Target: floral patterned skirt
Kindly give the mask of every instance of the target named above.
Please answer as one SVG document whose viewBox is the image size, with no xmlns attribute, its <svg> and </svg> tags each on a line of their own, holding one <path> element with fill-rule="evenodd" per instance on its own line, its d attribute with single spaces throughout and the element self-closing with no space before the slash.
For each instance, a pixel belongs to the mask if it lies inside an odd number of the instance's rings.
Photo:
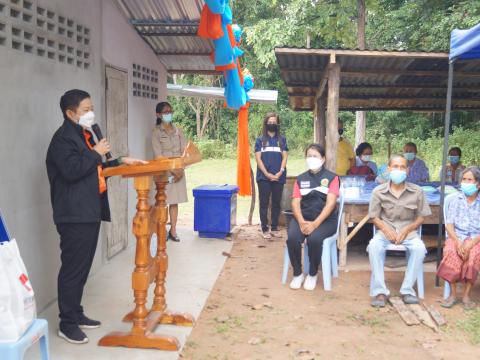
<svg viewBox="0 0 480 360">
<path fill-rule="evenodd" d="M 436 274 L 441 278 L 451 283 L 461 282 L 465 283 L 466 282 L 475 283 L 480 267 L 480 243 L 474 246 L 470 251 L 468 259 L 465 261 L 457 254 L 455 241 L 453 239 L 447 238 L 444 247 L 443 254 L 443 258 Z M 467 238 L 464 243 L 471 241 L 471 239 Z"/>
</svg>

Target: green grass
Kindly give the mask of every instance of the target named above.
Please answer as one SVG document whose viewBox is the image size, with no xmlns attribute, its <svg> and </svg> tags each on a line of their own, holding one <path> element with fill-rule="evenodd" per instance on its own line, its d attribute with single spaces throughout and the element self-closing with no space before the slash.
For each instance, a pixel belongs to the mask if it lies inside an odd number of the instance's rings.
<svg viewBox="0 0 480 360">
<path fill-rule="evenodd" d="M 480 344 L 480 309 L 475 309 L 477 310 L 472 311 L 465 320 L 459 320 L 457 323 L 459 328 L 463 330 L 469 336 L 470 340 L 473 344 Z"/>
<path fill-rule="evenodd" d="M 209 184 L 215 184 L 219 185 L 226 184 L 235 185 L 237 174 L 236 167 L 238 162 L 234 159 L 206 159 L 199 163 L 191 166 L 186 171 L 187 189 L 190 202 L 180 205 L 180 216 L 184 217 L 193 218 L 193 200 L 192 189 L 198 186 Z M 251 197 L 238 197 L 237 206 L 237 221 L 239 224 L 246 223 L 250 207 Z M 305 162 L 303 158 L 296 157 L 288 158 L 287 167 L 287 176 L 295 176 L 305 171 Z M 258 193 L 254 215 L 254 223 L 258 223 L 259 219 L 258 212 Z M 256 172 L 256 164 L 253 159 L 251 162 L 255 174 Z"/>
</svg>

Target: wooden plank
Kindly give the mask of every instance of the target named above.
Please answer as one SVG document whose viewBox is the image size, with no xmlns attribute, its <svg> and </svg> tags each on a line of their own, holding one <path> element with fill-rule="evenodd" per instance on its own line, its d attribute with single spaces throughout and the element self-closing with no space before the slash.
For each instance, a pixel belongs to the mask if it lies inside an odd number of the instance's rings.
<svg viewBox="0 0 480 360">
<path fill-rule="evenodd" d="M 338 140 L 338 114 L 339 98 L 340 76 L 340 64 L 334 64 L 329 67 L 328 86 L 327 114 L 326 137 L 326 168 L 334 172 L 336 169 L 336 163 Z"/>
<path fill-rule="evenodd" d="M 446 321 L 444 318 L 436 308 L 432 305 L 423 304 L 423 305 L 437 325 L 441 327 L 442 326 L 446 325 Z"/>
<path fill-rule="evenodd" d="M 314 141 L 320 144 L 325 147 L 326 137 L 326 128 L 325 105 L 325 98 L 321 97 L 316 99 L 314 115 Z"/>
<path fill-rule="evenodd" d="M 363 77 L 372 75 L 411 76 L 417 76 L 421 77 L 425 76 L 432 77 L 439 77 L 448 78 L 448 70 L 414 70 L 392 69 L 347 69 L 341 72 L 341 77 Z M 298 68 L 282 68 L 280 72 L 284 74 L 293 73 L 323 73 L 324 69 Z M 460 71 L 455 73 L 455 77 L 463 77 L 476 78 L 480 77 L 480 72 L 464 72 Z"/>
<path fill-rule="evenodd" d="M 399 297 L 393 297 L 389 299 L 389 300 L 392 305 L 396 310 L 399 314 L 403 321 L 409 326 L 415 325 L 419 325 L 420 321 L 417 317 L 403 302 Z"/>
<path fill-rule="evenodd" d="M 438 332 L 438 328 L 436 324 L 432 319 L 430 316 L 429 312 L 423 308 L 420 304 L 412 304 L 406 306 L 415 314 L 422 324 L 423 324 L 431 329 L 436 332 Z"/>
<path fill-rule="evenodd" d="M 283 48 L 275 48 L 275 53 L 281 55 L 293 54 L 304 55 L 319 55 L 330 56 L 331 52 L 337 55 L 349 55 L 371 57 L 405 58 L 437 58 L 441 61 L 443 59 L 447 61 L 449 56 L 448 53 L 442 52 L 408 52 L 368 50 L 343 50 L 321 49 L 286 48 L 288 47 Z"/>
</svg>

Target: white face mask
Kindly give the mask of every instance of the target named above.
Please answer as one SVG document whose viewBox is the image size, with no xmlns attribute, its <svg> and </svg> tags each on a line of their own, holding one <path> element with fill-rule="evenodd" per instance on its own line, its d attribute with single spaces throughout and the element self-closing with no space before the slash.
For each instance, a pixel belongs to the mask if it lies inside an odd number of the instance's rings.
<svg viewBox="0 0 480 360">
<path fill-rule="evenodd" d="M 306 159 L 307 167 L 308 169 L 313 171 L 318 170 L 322 168 L 324 162 L 322 159 L 315 157 L 307 157 Z"/>
<path fill-rule="evenodd" d="M 86 128 L 91 128 L 92 126 L 95 122 L 95 116 L 93 111 L 89 111 L 80 117 L 78 124 L 83 127 Z"/>
<path fill-rule="evenodd" d="M 362 155 L 361 158 L 362 161 L 365 162 L 369 162 L 371 159 L 371 155 Z"/>
</svg>

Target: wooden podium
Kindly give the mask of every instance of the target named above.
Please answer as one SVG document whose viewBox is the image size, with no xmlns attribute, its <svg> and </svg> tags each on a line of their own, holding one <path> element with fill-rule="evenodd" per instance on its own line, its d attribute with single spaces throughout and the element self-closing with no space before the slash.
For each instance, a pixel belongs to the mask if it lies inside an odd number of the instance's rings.
<svg viewBox="0 0 480 360">
<path fill-rule="evenodd" d="M 173 313 L 167 310 L 165 282 L 168 265 L 168 257 L 166 251 L 166 230 L 167 214 L 165 188 L 168 181 L 168 170 L 184 169 L 186 166 L 201 161 L 201 155 L 193 143 L 189 142 L 182 157 L 172 158 L 158 158 L 144 165 L 126 165 L 104 169 L 103 175 L 107 177 L 114 176 L 133 177 L 138 201 L 136 207 L 137 211 L 133 221 L 133 232 L 136 238 L 135 268 L 132 274 L 132 285 L 134 296 L 135 309 L 124 317 L 123 322 L 134 322 L 130 332 L 113 332 L 101 338 L 98 344 L 102 346 L 120 346 L 140 348 L 152 348 L 175 351 L 181 347 L 176 337 L 154 334 L 153 331 L 158 324 L 169 324 L 183 326 L 193 326 L 194 320 L 192 316 L 188 314 Z M 146 308 L 148 289 L 152 282 L 155 282 L 153 304 L 150 310 Z M 149 194 L 153 176 L 156 187 L 155 203 L 153 207 L 149 205 Z M 153 232 L 157 234 L 157 253 L 153 258 L 150 253 L 150 243 Z"/>
</svg>

